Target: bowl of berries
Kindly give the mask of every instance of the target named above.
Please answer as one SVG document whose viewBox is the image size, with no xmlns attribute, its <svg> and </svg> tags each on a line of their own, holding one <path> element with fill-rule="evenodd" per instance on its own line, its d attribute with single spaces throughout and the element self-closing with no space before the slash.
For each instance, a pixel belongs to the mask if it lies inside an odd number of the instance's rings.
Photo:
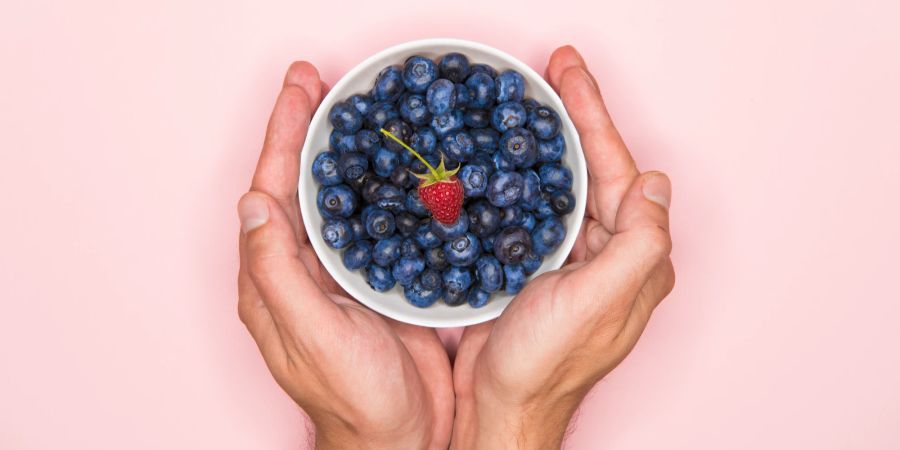
<svg viewBox="0 0 900 450">
<path fill-rule="evenodd" d="M 539 74 L 512 56 L 480 43 L 453 39 L 426 39 L 403 44 L 378 52 L 351 70 L 332 88 L 313 117 L 301 155 L 299 194 L 303 221 L 313 247 L 327 271 L 346 292 L 371 309 L 402 322 L 431 327 L 467 326 L 497 318 L 529 280 L 564 264 L 581 226 L 586 202 L 587 174 L 579 137 L 558 96 Z"/>
</svg>

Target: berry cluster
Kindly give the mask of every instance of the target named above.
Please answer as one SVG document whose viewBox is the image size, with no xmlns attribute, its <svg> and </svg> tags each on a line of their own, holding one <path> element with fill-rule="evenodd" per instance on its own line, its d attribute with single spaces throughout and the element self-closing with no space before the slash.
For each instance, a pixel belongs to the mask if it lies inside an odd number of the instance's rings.
<svg viewBox="0 0 900 450">
<path fill-rule="evenodd" d="M 400 284 L 409 303 L 424 308 L 441 299 L 449 305 L 485 306 L 494 291 L 516 294 L 540 266 L 544 256 L 558 248 L 567 234 L 560 217 L 573 211 L 576 202 L 572 194 L 572 172 L 560 162 L 566 148 L 557 112 L 525 96 L 525 79 L 513 69 L 499 73 L 486 64 L 473 64 L 461 53 L 449 53 L 436 62 L 431 59 L 414 55 L 402 66 L 389 66 L 380 72 L 370 93 L 351 96 L 333 107 L 328 116 L 333 127 L 328 150 L 317 155 L 312 166 L 313 176 L 321 186 L 317 196 L 317 208 L 325 220 L 320 233 L 331 248 L 343 249 L 342 262 L 350 270 L 364 270 L 368 284 L 377 291 L 387 291 Z"/>
</svg>

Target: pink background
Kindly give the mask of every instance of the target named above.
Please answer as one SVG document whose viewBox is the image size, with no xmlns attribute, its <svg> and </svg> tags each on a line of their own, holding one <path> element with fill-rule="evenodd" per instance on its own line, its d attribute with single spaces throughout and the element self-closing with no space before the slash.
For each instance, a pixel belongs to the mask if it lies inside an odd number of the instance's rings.
<svg viewBox="0 0 900 450">
<path fill-rule="evenodd" d="M 369 54 L 395 43 L 420 37 L 449 36 L 478 40 L 507 51 L 541 71 L 555 46 L 569 42 L 580 48 L 603 86 L 608 105 L 642 169 L 666 170 L 674 182 L 673 224 L 678 282 L 632 355 L 593 391 L 578 417 L 569 448 L 660 449 L 900 449 L 900 298 L 898 294 L 900 121 L 900 9 L 892 1 L 790 1 L 642 0 L 567 7 L 560 1 L 483 1 L 434 4 L 424 1 L 287 3 L 199 1 L 119 2 L 36 1 L 5 3 L 0 11 L 0 207 L 0 449 L 113 448 L 296 449 L 306 441 L 300 413 L 273 382 L 236 314 L 236 200 L 249 184 L 269 111 L 290 61 L 312 60 L 330 84 Z"/>
</svg>

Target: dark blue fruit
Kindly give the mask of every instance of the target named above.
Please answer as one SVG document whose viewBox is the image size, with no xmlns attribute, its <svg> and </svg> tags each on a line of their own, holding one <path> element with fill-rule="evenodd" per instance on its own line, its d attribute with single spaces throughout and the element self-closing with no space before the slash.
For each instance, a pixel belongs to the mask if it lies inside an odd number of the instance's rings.
<svg viewBox="0 0 900 450">
<path fill-rule="evenodd" d="M 524 99 L 525 83 L 524 76 L 513 70 L 506 70 L 495 78 L 495 87 L 496 101 L 499 103 L 510 101 L 520 101 Z"/>
<path fill-rule="evenodd" d="M 432 153 L 437 147 L 437 137 L 433 129 L 427 126 L 416 129 L 413 134 L 410 140 L 409 145 L 418 152 L 423 155 Z"/>
<path fill-rule="evenodd" d="M 575 200 L 573 194 L 569 191 L 558 190 L 551 193 L 549 198 L 550 206 L 555 213 L 559 215 L 565 215 L 570 213 L 574 210 L 575 204 Z"/>
<path fill-rule="evenodd" d="M 432 288 L 426 287 L 420 278 L 416 280 L 411 284 L 407 286 L 404 286 L 404 295 L 409 303 L 417 307 L 424 308 L 432 305 L 439 299 L 441 298 L 442 292 L 440 286 Z"/>
<path fill-rule="evenodd" d="M 425 260 L 420 256 L 411 256 L 409 257 L 402 257 L 393 265 L 392 274 L 397 283 L 406 286 L 412 284 L 419 275 L 425 268 Z"/>
<path fill-rule="evenodd" d="M 499 147 L 504 157 L 518 168 L 526 168 L 532 166 L 536 162 L 538 153 L 537 148 L 537 144 L 532 133 L 525 129 L 521 128 L 515 128 L 507 131 L 500 137 Z"/>
<path fill-rule="evenodd" d="M 514 205 L 513 206 L 505 207 L 501 209 L 501 217 L 500 226 L 503 228 L 521 225 L 524 218 L 524 213 L 521 208 Z"/>
<path fill-rule="evenodd" d="M 442 240 L 436 236 L 432 230 L 431 219 L 425 219 L 421 221 L 414 235 L 414 237 L 419 246 L 423 248 L 428 249 L 440 246 L 442 244 Z"/>
<path fill-rule="evenodd" d="M 356 150 L 355 135 L 353 134 L 346 134 L 336 129 L 333 129 L 329 137 L 329 147 L 340 154 L 354 151 Z"/>
<path fill-rule="evenodd" d="M 421 93 L 425 92 L 430 84 L 437 79 L 437 68 L 435 64 L 431 59 L 420 56 L 412 56 L 405 63 L 402 75 L 403 84 L 408 91 L 415 93 Z"/>
<path fill-rule="evenodd" d="M 521 175 L 516 172 L 499 171 L 490 176 L 486 197 L 494 205 L 500 207 L 510 206 L 516 203 L 521 197 L 524 186 L 524 181 Z"/>
<path fill-rule="evenodd" d="M 422 273 L 419 278 L 419 280 L 424 288 L 429 289 L 438 289 L 442 288 L 443 284 L 442 276 L 439 271 L 431 268 L 426 268 Z"/>
<path fill-rule="evenodd" d="M 486 237 L 482 238 L 482 248 L 484 253 L 488 253 L 493 254 L 493 246 L 494 238 L 498 235 L 493 234 Z"/>
<path fill-rule="evenodd" d="M 413 94 L 403 97 L 400 106 L 400 116 L 411 125 L 416 126 L 422 126 L 430 123 L 432 116 L 427 107 L 424 95 Z"/>
<path fill-rule="evenodd" d="M 374 154 L 372 162 L 374 172 L 381 177 L 389 177 L 398 166 L 400 162 L 397 152 L 386 147 L 380 147 Z"/>
<path fill-rule="evenodd" d="M 421 250 L 415 240 L 411 238 L 405 238 L 402 242 L 400 248 L 400 254 L 402 257 L 406 257 L 421 256 Z"/>
<path fill-rule="evenodd" d="M 525 107 L 527 112 L 529 113 L 536 108 L 541 106 L 539 102 L 531 98 L 526 98 L 526 99 L 522 101 L 523 106 Z"/>
<path fill-rule="evenodd" d="M 469 220 L 468 215 L 465 210 L 462 210 L 456 221 L 452 224 L 445 224 L 436 220 L 432 220 L 431 223 L 433 233 L 440 239 L 444 241 L 454 239 L 466 233 L 469 227 Z"/>
<path fill-rule="evenodd" d="M 317 205 L 320 212 L 325 218 L 338 217 L 350 217 L 358 203 L 357 196 L 350 187 L 344 184 L 337 184 L 339 185 L 329 186 L 320 189 L 317 195 Z"/>
<path fill-rule="evenodd" d="M 559 132 L 561 123 L 559 115 L 551 108 L 543 106 L 532 109 L 528 114 L 528 128 L 534 135 L 538 139 L 542 139 L 546 140 L 555 137 Z"/>
<path fill-rule="evenodd" d="M 329 246 L 336 249 L 340 249 L 349 245 L 352 241 L 353 233 L 352 228 L 348 220 L 340 217 L 325 219 L 321 227 L 321 233 L 324 240 Z"/>
<path fill-rule="evenodd" d="M 551 192 L 557 190 L 571 190 L 572 186 L 572 171 L 567 167 L 553 163 L 541 165 L 539 170 L 539 174 L 541 181 L 541 188 L 546 192 Z"/>
<path fill-rule="evenodd" d="M 496 70 L 492 67 L 486 64 L 480 63 L 470 64 L 470 78 L 479 73 L 484 74 L 488 76 L 492 79 L 497 76 Z"/>
<path fill-rule="evenodd" d="M 522 127 L 526 124 L 527 114 L 521 103 L 511 101 L 502 103 L 493 109 L 491 120 L 491 124 L 493 128 L 502 133 L 514 128 Z"/>
<path fill-rule="evenodd" d="M 539 255 L 534 254 L 534 252 L 530 252 L 523 260 L 521 263 L 525 271 L 526 275 L 531 275 L 537 271 L 541 265 L 543 261 L 543 257 Z"/>
<path fill-rule="evenodd" d="M 441 271 L 449 266 L 446 260 L 446 256 L 442 247 L 438 246 L 433 248 L 427 249 L 425 252 L 426 265 L 430 268 Z"/>
<path fill-rule="evenodd" d="M 371 96 L 362 94 L 356 94 L 351 96 L 347 99 L 347 103 L 354 107 L 361 115 L 363 118 L 367 115 L 371 107 L 375 103 Z"/>
<path fill-rule="evenodd" d="M 494 164 L 494 169 L 497 171 L 514 171 L 516 167 L 513 163 L 503 156 L 503 153 L 498 151 L 492 155 L 492 160 Z"/>
<path fill-rule="evenodd" d="M 474 143 L 471 137 L 467 132 L 460 130 L 448 134 L 441 140 L 441 147 L 444 153 L 451 162 L 461 162 L 469 160 L 474 154 L 475 150 Z"/>
<path fill-rule="evenodd" d="M 426 102 L 429 111 L 436 116 L 448 113 L 456 106 L 457 95 L 455 85 L 453 81 L 446 79 L 438 79 L 429 86 L 426 93 Z"/>
<path fill-rule="evenodd" d="M 361 114 L 355 107 L 343 102 L 339 102 L 333 106 L 329 113 L 329 120 L 335 129 L 345 134 L 352 135 L 362 127 L 363 118 Z"/>
<path fill-rule="evenodd" d="M 538 255 L 546 255 L 558 248 L 565 238 L 566 234 L 566 229 L 558 217 L 550 217 L 537 224 L 532 234 L 533 252 Z"/>
<path fill-rule="evenodd" d="M 395 228 L 395 224 L 394 217 L 392 213 L 383 209 L 374 209 L 369 213 L 365 219 L 366 232 L 373 238 L 379 240 L 387 238 L 394 234 Z"/>
<path fill-rule="evenodd" d="M 505 293 L 512 295 L 517 294 L 524 286 L 526 279 L 525 271 L 522 265 L 518 264 L 509 264 L 504 266 L 504 276 L 506 281 L 505 286 Z"/>
<path fill-rule="evenodd" d="M 357 179 L 363 175 L 368 168 L 368 159 L 363 153 L 355 152 L 349 152 L 340 155 L 338 162 L 338 169 L 343 179 L 348 182 Z"/>
<path fill-rule="evenodd" d="M 373 90 L 373 96 L 376 101 L 382 101 L 393 102 L 398 99 L 403 92 L 405 88 L 403 84 L 401 70 L 395 66 L 389 66 L 382 70 L 377 77 Z"/>
<path fill-rule="evenodd" d="M 373 105 L 366 117 L 366 126 L 371 129 L 376 130 L 380 130 L 389 121 L 399 117 L 399 113 L 392 103 L 382 102 L 378 102 Z"/>
<path fill-rule="evenodd" d="M 523 176 L 524 184 L 522 195 L 519 203 L 523 210 L 534 210 L 541 195 L 540 186 L 540 178 L 538 174 L 532 170 L 526 169 L 519 173 Z"/>
<path fill-rule="evenodd" d="M 491 115 L 486 110 L 480 109 L 467 109 L 464 115 L 464 124 L 469 127 L 474 128 L 485 128 L 491 125 Z"/>
<path fill-rule="evenodd" d="M 550 197 L 548 193 L 542 191 L 540 199 L 536 202 L 536 206 L 534 210 L 535 215 L 540 219 L 544 219 L 555 216 L 556 212 L 552 208 L 550 201 Z"/>
<path fill-rule="evenodd" d="M 430 216 L 430 212 L 421 201 L 417 189 L 412 189 L 407 192 L 406 203 L 405 203 L 407 211 L 421 218 Z"/>
<path fill-rule="evenodd" d="M 469 232 L 464 235 L 447 242 L 444 245 L 444 250 L 447 260 L 451 265 L 459 267 L 472 265 L 481 253 L 481 245 L 477 237 L 473 233 Z"/>
<path fill-rule="evenodd" d="M 467 301 L 471 308 L 480 308 L 484 306 L 489 302 L 491 294 L 477 287 L 473 287 L 469 292 L 467 296 Z"/>
<path fill-rule="evenodd" d="M 501 216 L 499 209 L 488 202 L 481 200 L 470 205 L 467 210 L 467 214 L 470 222 L 469 229 L 473 233 L 480 238 L 484 238 L 495 233 L 499 229 Z"/>
<path fill-rule="evenodd" d="M 353 235 L 353 240 L 356 241 L 362 240 L 368 237 L 365 227 L 359 217 L 351 217 L 349 220 L 351 227 Z"/>
<path fill-rule="evenodd" d="M 495 84 L 492 76 L 482 73 L 477 73 L 470 76 L 465 83 L 469 91 L 469 102 L 468 106 L 472 108 L 488 108 L 493 105 L 495 97 Z"/>
<path fill-rule="evenodd" d="M 375 204 L 380 208 L 396 213 L 405 210 L 405 204 L 406 196 L 404 191 L 399 187 L 393 184 L 385 183 L 376 190 L 375 197 Z"/>
<path fill-rule="evenodd" d="M 418 185 L 419 181 L 409 170 L 408 168 L 399 166 L 398 165 L 390 175 L 390 182 L 403 189 L 410 189 Z"/>
<path fill-rule="evenodd" d="M 367 129 L 360 129 L 354 137 L 356 150 L 370 156 L 374 155 L 377 150 L 381 147 L 381 140 L 380 133 Z"/>
<path fill-rule="evenodd" d="M 436 115 L 432 118 L 431 127 L 438 138 L 442 138 L 451 132 L 461 130 L 464 126 L 464 118 L 462 110 L 453 110 L 444 114 Z"/>
<path fill-rule="evenodd" d="M 560 132 L 556 136 L 548 140 L 537 140 L 538 150 L 538 161 L 543 162 L 556 162 L 560 161 L 565 151 L 566 147 L 565 140 Z"/>
<path fill-rule="evenodd" d="M 383 128 L 406 143 L 408 143 L 411 138 L 413 131 L 409 124 L 398 118 L 396 118 L 386 122 Z M 406 149 L 394 140 L 390 139 L 385 139 L 384 144 L 386 147 L 398 153 L 398 155 L 408 153 Z"/>
<path fill-rule="evenodd" d="M 372 259 L 372 252 L 373 246 L 371 242 L 367 240 L 361 240 L 353 243 L 345 250 L 342 256 L 343 265 L 348 269 L 353 270 L 357 270 L 362 268 L 369 264 Z"/>
<path fill-rule="evenodd" d="M 468 58 L 464 55 L 456 52 L 445 54 L 440 60 L 439 69 L 440 76 L 449 80 L 455 83 L 463 82 L 469 75 L 470 71 L 470 66 Z"/>
<path fill-rule="evenodd" d="M 476 276 L 479 281 L 481 289 L 488 292 L 493 292 L 503 288 L 503 269 L 501 264 L 498 259 L 493 256 L 487 255 L 483 255 L 475 262 L 476 272 Z"/>
<path fill-rule="evenodd" d="M 341 176 L 338 170 L 338 160 L 339 156 L 336 152 L 330 151 L 326 151 L 318 154 L 314 160 L 312 166 L 312 171 L 314 179 L 319 183 L 325 186 L 335 185 L 341 183 Z"/>
<path fill-rule="evenodd" d="M 465 84 L 459 83 L 455 84 L 456 98 L 456 108 L 466 108 L 470 100 L 470 95 L 468 89 Z"/>
<path fill-rule="evenodd" d="M 488 128 L 483 129 L 474 129 L 469 131 L 475 145 L 476 149 L 492 152 L 498 148 L 499 144 L 500 134 L 495 130 Z"/>
<path fill-rule="evenodd" d="M 366 268 L 366 279 L 368 284 L 375 290 L 379 292 L 384 292 L 390 290 L 396 283 L 389 269 L 385 268 L 371 262 Z"/>
<path fill-rule="evenodd" d="M 456 267 L 451 267 L 444 272 L 442 276 L 444 289 L 444 297 L 445 303 L 451 306 L 457 306 L 465 303 L 468 290 L 472 285 L 474 280 L 472 273 L 468 269 Z"/>
<path fill-rule="evenodd" d="M 486 192 L 489 176 L 488 170 L 484 166 L 476 164 L 468 164 L 463 167 L 457 175 L 463 186 L 465 198 L 469 199 L 483 196 Z"/>
<path fill-rule="evenodd" d="M 519 264 L 531 250 L 532 246 L 531 237 L 527 231 L 520 227 L 516 226 L 513 226 L 502 229 L 495 238 L 493 243 L 494 255 L 502 264 Z"/>
<path fill-rule="evenodd" d="M 394 235 L 388 238 L 379 240 L 375 242 L 372 253 L 372 258 L 375 263 L 383 267 L 390 268 L 400 257 L 400 248 L 402 241 L 402 237 Z"/>
<path fill-rule="evenodd" d="M 362 189 L 361 188 L 360 194 L 365 202 L 368 204 L 374 204 L 377 200 L 376 196 L 378 188 L 386 183 L 385 179 L 375 176 L 377 177 L 369 177 L 365 182 Z"/>
<path fill-rule="evenodd" d="M 529 212 L 525 212 L 527 213 L 523 213 L 523 217 L 519 225 L 527 231 L 532 232 L 537 224 L 537 220 L 535 215 Z"/>
</svg>

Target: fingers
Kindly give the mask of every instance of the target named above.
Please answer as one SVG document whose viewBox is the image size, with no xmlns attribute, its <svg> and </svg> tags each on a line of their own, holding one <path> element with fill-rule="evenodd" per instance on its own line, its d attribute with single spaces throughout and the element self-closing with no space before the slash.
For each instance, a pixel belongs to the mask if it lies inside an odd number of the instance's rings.
<svg viewBox="0 0 900 450">
<path fill-rule="evenodd" d="M 251 191 L 241 198 L 238 207 L 244 241 L 241 258 L 246 262 L 246 270 L 253 285 L 280 332 L 295 336 L 299 331 L 311 329 L 321 323 L 330 323 L 339 312 L 336 305 L 330 301 L 316 284 L 301 260 L 295 236 L 285 213 L 274 199 L 267 194 Z"/>
<path fill-rule="evenodd" d="M 301 239 L 305 237 L 299 219 L 299 209 L 297 205 L 297 187 L 299 172 L 299 154 L 305 139 L 312 113 L 322 99 L 322 85 L 317 71 L 309 62 L 293 62 L 285 77 L 283 88 L 277 100 L 269 121 L 265 141 L 251 186 L 252 190 L 264 192 L 274 197 L 292 219 L 292 227 Z"/>
<path fill-rule="evenodd" d="M 589 72 L 583 59 L 573 47 L 565 46 L 556 50 L 551 56 L 547 71 L 550 84 L 557 90 L 579 134 L 586 161 L 590 179 L 588 212 L 610 230 L 614 230 L 615 216 L 622 197 L 638 173 L 633 159 L 609 116 L 597 84 Z"/>
</svg>

